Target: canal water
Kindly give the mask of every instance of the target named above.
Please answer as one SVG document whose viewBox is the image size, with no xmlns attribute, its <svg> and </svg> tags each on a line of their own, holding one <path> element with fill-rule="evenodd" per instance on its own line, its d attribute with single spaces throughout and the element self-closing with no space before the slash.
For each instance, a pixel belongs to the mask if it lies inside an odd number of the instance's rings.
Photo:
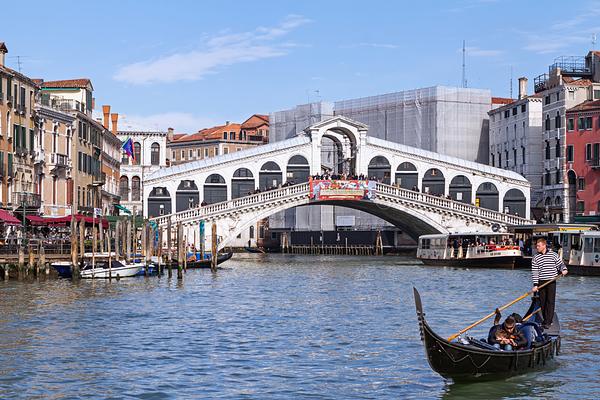
<svg viewBox="0 0 600 400">
<path fill-rule="evenodd" d="M 429 369 L 420 340 L 412 295 L 413 285 L 420 290 L 429 322 L 440 334 L 449 335 L 531 288 L 527 270 L 470 270 L 421 266 L 409 257 L 349 257 L 262 255 L 244 254 L 233 257 L 216 276 L 207 270 L 188 270 L 182 282 L 164 277 L 124 279 L 120 281 L 83 281 L 76 284 L 63 280 L 22 283 L 16 281 L 0 282 L 0 398 L 126 398 L 159 399 L 180 398 L 367 399 L 432 398 L 531 399 L 600 398 L 600 279 L 570 276 L 559 283 L 557 304 L 564 335 L 560 362 L 552 369 L 500 381 L 467 385 L 448 383 Z M 520 304 L 512 310 L 523 313 L 529 304 Z M 483 338 L 487 327 L 474 331 Z"/>
</svg>

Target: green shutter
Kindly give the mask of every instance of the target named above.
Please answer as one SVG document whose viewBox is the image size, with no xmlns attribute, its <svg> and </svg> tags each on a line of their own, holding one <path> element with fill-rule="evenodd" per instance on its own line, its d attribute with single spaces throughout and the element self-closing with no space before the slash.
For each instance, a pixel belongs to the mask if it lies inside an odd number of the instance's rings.
<svg viewBox="0 0 600 400">
<path fill-rule="evenodd" d="M 18 125 L 14 124 L 13 127 L 13 151 L 15 151 L 16 152 L 18 147 L 20 147 L 20 136 L 19 129 Z"/>
<path fill-rule="evenodd" d="M 21 129 L 21 146 L 26 149 L 27 147 L 27 146 L 26 127 L 22 126 Z"/>
<path fill-rule="evenodd" d="M 34 149 L 34 140 L 35 136 L 34 134 L 34 130 L 30 129 L 29 131 L 30 135 L 30 150 L 33 151 Z"/>
<path fill-rule="evenodd" d="M 11 96 L 12 79 L 11 77 L 7 77 L 7 98 Z"/>
</svg>

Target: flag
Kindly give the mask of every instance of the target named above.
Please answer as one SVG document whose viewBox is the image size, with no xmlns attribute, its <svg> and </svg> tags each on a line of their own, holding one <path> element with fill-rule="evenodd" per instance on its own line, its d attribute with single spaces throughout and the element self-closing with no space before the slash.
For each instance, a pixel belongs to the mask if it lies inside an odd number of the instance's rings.
<svg viewBox="0 0 600 400">
<path fill-rule="evenodd" d="M 133 149 L 133 142 L 131 138 L 129 138 L 123 143 L 122 148 L 128 156 L 135 160 L 135 157 Z"/>
</svg>

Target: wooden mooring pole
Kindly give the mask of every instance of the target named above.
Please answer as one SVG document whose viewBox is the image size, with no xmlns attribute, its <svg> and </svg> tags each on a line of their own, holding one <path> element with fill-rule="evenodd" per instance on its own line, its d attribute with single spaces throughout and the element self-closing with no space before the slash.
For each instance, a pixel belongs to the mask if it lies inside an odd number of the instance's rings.
<svg viewBox="0 0 600 400">
<path fill-rule="evenodd" d="M 215 222 L 213 222 L 211 230 L 212 230 L 211 249 L 211 271 L 216 273 L 217 269 L 218 260 L 217 251 L 217 227 Z"/>
<path fill-rule="evenodd" d="M 184 261 L 185 256 L 184 255 L 184 246 L 183 227 L 180 221 L 177 224 L 177 279 L 183 279 L 183 272 L 182 272 Z"/>
<path fill-rule="evenodd" d="M 167 222 L 167 257 L 168 277 L 172 279 L 172 242 L 171 238 L 172 234 L 172 227 L 171 218 L 169 218 Z"/>
</svg>

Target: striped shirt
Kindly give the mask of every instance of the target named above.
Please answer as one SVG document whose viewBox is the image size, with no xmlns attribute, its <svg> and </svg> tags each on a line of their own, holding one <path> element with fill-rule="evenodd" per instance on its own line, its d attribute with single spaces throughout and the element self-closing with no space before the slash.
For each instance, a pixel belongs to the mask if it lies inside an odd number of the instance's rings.
<svg viewBox="0 0 600 400">
<path fill-rule="evenodd" d="M 563 261 L 556 252 L 549 249 L 547 249 L 546 253 L 539 253 L 534 256 L 532 262 L 531 269 L 532 279 L 535 287 L 540 281 L 546 281 L 554 279 L 560 272 L 567 269 Z"/>
</svg>

